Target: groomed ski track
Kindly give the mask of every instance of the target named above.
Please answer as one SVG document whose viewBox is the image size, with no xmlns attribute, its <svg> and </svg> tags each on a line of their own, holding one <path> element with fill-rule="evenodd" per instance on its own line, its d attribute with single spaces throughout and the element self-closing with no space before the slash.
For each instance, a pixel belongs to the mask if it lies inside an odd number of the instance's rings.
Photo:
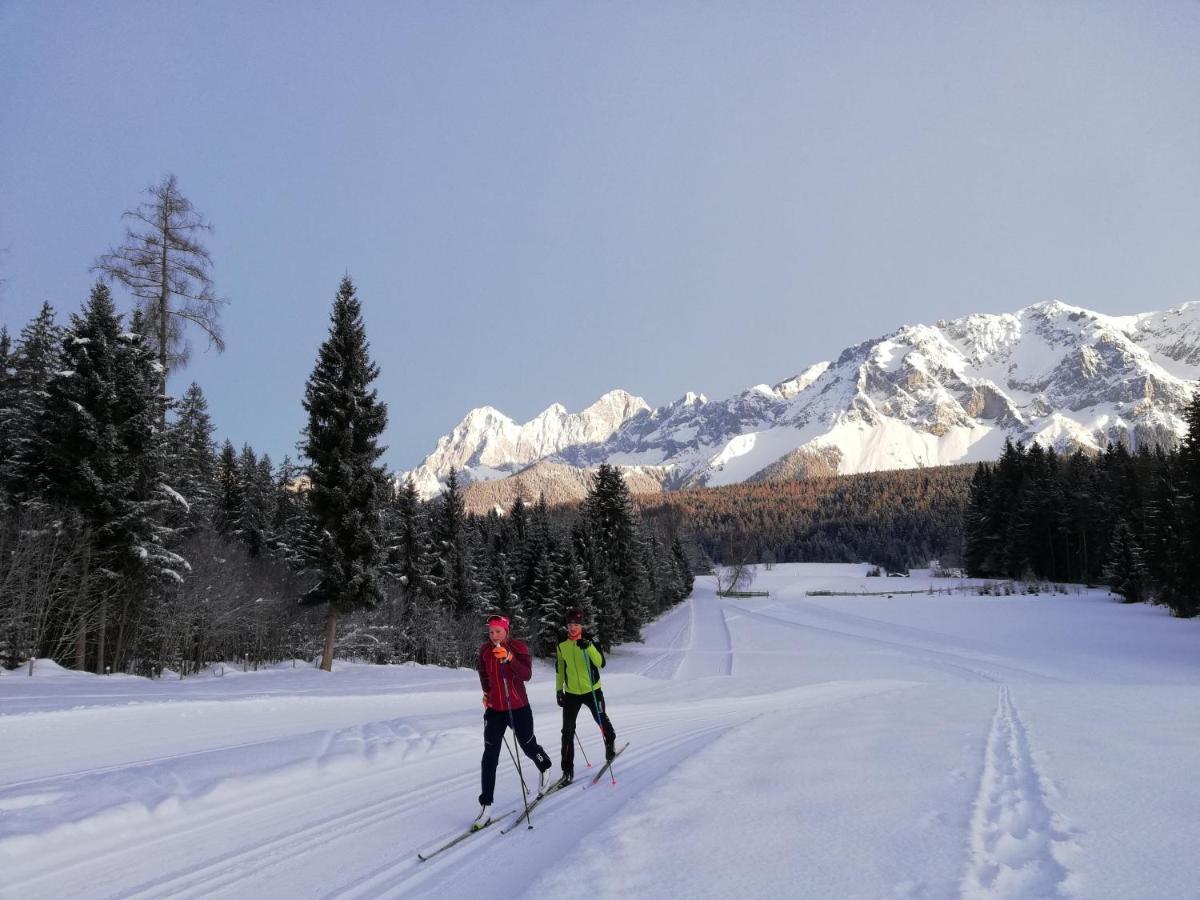
<svg viewBox="0 0 1200 900">
<path fill-rule="evenodd" d="M 505 896 L 643 896 L 674 882 L 693 896 L 856 896 L 1011 898 L 1030 896 L 1090 896 L 1106 863 L 1087 854 L 1102 826 L 1070 807 L 1070 763 L 1039 740 L 1042 726 L 1081 727 L 1058 714 L 1057 690 L 1091 702 L 1097 660 L 1083 654 L 1023 652 L 1021 644 L 956 624 L 963 600 L 914 617 L 896 604 L 854 604 L 805 598 L 815 567 L 785 567 L 762 579 L 772 596 L 732 600 L 716 596 L 710 579 L 698 579 L 694 596 L 646 629 L 646 643 L 616 647 L 602 676 L 620 742 L 632 742 L 615 767 L 616 783 L 581 789 L 590 773 L 577 753 L 576 782 L 536 807 L 532 830 L 486 830 L 424 863 L 415 856 L 468 825 L 475 811 L 481 736 L 473 673 L 416 671 L 389 692 L 371 680 L 379 672 L 350 673 L 343 696 L 275 685 L 222 699 L 216 687 L 175 693 L 158 688 L 136 703 L 121 691 L 72 694 L 73 708 L 49 709 L 51 698 L 24 697 L 19 714 L 0 717 L 11 736 L 0 801 L 0 897 L 475 897 L 493 894 L 501 859 Z M 538 667 L 531 685 L 538 739 L 557 762 L 559 715 L 552 699 L 552 669 Z M 496 808 L 520 807 L 520 789 L 507 756 L 501 757 Z M 599 737 L 583 715 L 578 727 L 595 765 L 602 758 Z M 106 721 L 86 751 L 68 737 Z M 1160 897 L 1189 882 L 1189 872 L 1170 873 Z M 1151 678 L 1187 682 L 1191 671 L 1164 671 Z M 123 723 L 146 729 L 143 742 L 119 731 Z M 1123 706 L 1127 718 L 1146 704 L 1139 693 Z M 1124 661 L 1119 680 L 1132 685 L 1133 662 Z"/>
</svg>

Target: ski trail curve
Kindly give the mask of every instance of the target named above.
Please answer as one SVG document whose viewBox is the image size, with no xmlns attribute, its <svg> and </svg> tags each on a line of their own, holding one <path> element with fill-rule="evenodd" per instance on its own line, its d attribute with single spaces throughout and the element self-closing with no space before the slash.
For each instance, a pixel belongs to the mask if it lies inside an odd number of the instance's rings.
<svg viewBox="0 0 1200 900">
<path fill-rule="evenodd" d="M 673 679 L 686 652 L 686 647 L 690 645 L 692 638 L 694 616 L 689 608 L 688 616 L 679 616 L 684 620 L 675 633 L 666 651 L 659 656 L 651 663 L 640 671 L 641 675 L 652 678 L 667 680 Z M 694 603 L 694 598 L 685 602 L 690 606 Z"/>
<path fill-rule="evenodd" d="M 1066 889 L 1071 873 L 1062 860 L 1074 846 L 1061 818 L 1049 808 L 1043 783 L 1033 760 L 1027 732 L 1011 700 L 1008 686 L 1001 686 L 986 746 L 984 766 L 970 829 L 970 858 L 961 885 L 961 895 L 972 900 L 1004 900 L 1033 897 L 1043 898 L 1068 896 Z"/>
<path fill-rule="evenodd" d="M 715 598 L 706 598 L 699 602 L 694 599 L 690 600 L 691 626 L 690 644 L 673 676 L 677 680 L 688 680 L 711 676 L 728 676 L 732 674 L 733 662 L 733 651 L 731 635 L 726 618 L 724 605 Z"/>
</svg>

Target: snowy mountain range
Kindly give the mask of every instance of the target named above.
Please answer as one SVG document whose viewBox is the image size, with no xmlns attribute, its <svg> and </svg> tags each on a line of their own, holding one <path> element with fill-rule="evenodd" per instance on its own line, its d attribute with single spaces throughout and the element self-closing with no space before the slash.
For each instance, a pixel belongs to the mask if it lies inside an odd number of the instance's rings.
<svg viewBox="0 0 1200 900">
<path fill-rule="evenodd" d="M 422 497 L 438 493 L 452 467 L 466 483 L 504 479 L 542 461 L 585 469 L 604 462 L 634 469 L 662 484 L 663 489 L 970 462 L 997 458 L 1005 439 L 1035 441 L 1061 451 L 1102 449 L 1110 440 L 1131 446 L 1175 443 L 1184 432 L 1183 412 L 1200 380 L 1200 301 L 1153 313 L 1112 317 L 1052 300 L 1009 314 L 976 314 L 931 325 L 912 325 L 846 349 L 833 362 L 819 362 L 772 386 L 761 384 L 721 401 L 692 392 L 658 409 L 622 390 L 611 391 L 581 413 L 571 414 L 557 403 L 523 426 L 489 406 L 472 410 L 418 467 L 397 477 L 413 477 Z"/>
</svg>

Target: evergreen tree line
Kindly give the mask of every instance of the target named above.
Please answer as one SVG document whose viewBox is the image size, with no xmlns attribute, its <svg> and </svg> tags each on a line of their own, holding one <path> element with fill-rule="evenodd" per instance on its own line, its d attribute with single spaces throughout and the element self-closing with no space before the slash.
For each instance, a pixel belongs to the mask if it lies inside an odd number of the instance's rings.
<svg viewBox="0 0 1200 900">
<path fill-rule="evenodd" d="M 193 383 L 177 402 L 163 395 L 160 355 L 146 339 L 147 319 L 138 309 L 127 319 L 117 311 L 108 286 L 98 282 L 81 310 L 63 326 L 48 303 L 15 339 L 0 328 L 0 662 L 11 666 L 30 656 L 48 657 L 80 669 L 158 674 L 166 665 L 185 673 L 212 659 L 279 659 L 305 650 L 311 629 L 293 615 L 300 579 L 290 562 L 288 519 L 299 519 L 302 500 L 280 487 L 291 482 L 295 469 L 288 460 L 278 468 L 246 446 L 238 454 L 228 442 L 218 455 L 212 445 L 213 427 L 202 390 Z"/>
<path fill-rule="evenodd" d="M 214 447 L 214 428 L 201 387 L 193 383 L 177 401 L 163 395 L 161 356 L 146 339 L 143 313 L 121 316 L 106 285 L 97 282 L 82 310 L 62 326 L 48 303 L 15 338 L 0 328 L 0 662 L 12 666 L 33 655 L 88 670 L 187 674 L 215 660 L 245 660 L 253 664 L 314 655 L 321 647 L 321 621 L 339 652 L 374 661 L 471 665 L 486 614 L 504 613 L 538 654 L 551 653 L 566 608 L 581 606 L 604 645 L 639 638 L 641 624 L 691 593 L 692 577 L 673 531 L 641 522 L 618 470 L 603 467 L 581 507 L 563 511 L 518 501 L 508 514 L 467 515 L 454 474 L 443 497 L 422 503 L 411 484 L 396 487 L 376 463 L 386 410 L 367 389 L 377 371 L 369 362 L 354 286 L 345 278 L 335 302 L 330 332 L 305 393 L 308 420 L 301 464 L 286 458 L 278 465 L 248 445 Z"/>
<path fill-rule="evenodd" d="M 586 626 L 604 649 L 621 642 L 641 640 L 641 626 L 689 595 L 694 580 L 680 541 L 672 529 L 645 524 L 636 513 L 627 487 L 618 469 L 602 465 L 592 479 L 586 499 L 580 505 L 549 508 L 543 496 L 532 505 L 519 496 L 505 515 L 493 510 L 484 515 L 466 513 L 456 473 L 450 472 L 443 495 L 431 502 L 421 502 L 411 481 L 397 489 L 385 513 L 389 538 L 384 570 L 411 613 L 397 617 L 408 626 L 398 628 L 394 619 L 367 618 L 353 628 L 359 655 L 382 659 L 471 665 L 483 634 L 480 623 L 492 613 L 509 617 L 514 635 L 527 641 L 534 655 L 549 656 L 560 639 L 566 611 L 577 606 L 584 611 Z"/>
<path fill-rule="evenodd" d="M 1141 448 L 1133 454 L 1123 445 L 1109 445 L 1103 453 L 1091 456 L 1078 452 L 1065 457 L 1041 446 L 1007 442 L 998 462 L 979 465 L 973 474 L 963 518 L 964 563 L 969 575 L 982 577 L 1037 578 L 1108 585 L 1127 602 L 1155 602 L 1167 605 L 1175 616 L 1190 617 L 1200 612 L 1197 588 L 1200 553 L 1200 395 L 1187 409 L 1188 434 L 1175 450 Z"/>
<path fill-rule="evenodd" d="M 721 564 L 792 562 L 871 562 L 884 569 L 903 571 L 937 558 L 945 565 L 958 565 L 963 514 L 972 466 L 952 466 L 926 469 L 890 471 L 814 478 L 806 480 L 751 483 L 637 496 L 646 519 L 677 524 L 703 555 Z"/>
</svg>

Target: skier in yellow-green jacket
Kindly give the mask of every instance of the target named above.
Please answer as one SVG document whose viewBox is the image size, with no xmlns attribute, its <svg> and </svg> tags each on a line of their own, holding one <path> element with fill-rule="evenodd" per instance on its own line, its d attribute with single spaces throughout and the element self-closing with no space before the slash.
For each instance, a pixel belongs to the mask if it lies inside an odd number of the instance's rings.
<svg viewBox="0 0 1200 900">
<path fill-rule="evenodd" d="M 560 785 L 569 784 L 573 779 L 574 748 L 576 721 L 580 708 L 586 706 L 594 719 L 600 726 L 604 740 L 606 759 L 611 760 L 615 753 L 615 731 L 608 715 L 601 688 L 599 670 L 605 666 L 604 654 L 583 634 L 583 612 L 579 609 L 571 609 L 566 616 L 567 639 L 558 644 L 556 651 L 556 701 L 563 711 Z"/>
</svg>

